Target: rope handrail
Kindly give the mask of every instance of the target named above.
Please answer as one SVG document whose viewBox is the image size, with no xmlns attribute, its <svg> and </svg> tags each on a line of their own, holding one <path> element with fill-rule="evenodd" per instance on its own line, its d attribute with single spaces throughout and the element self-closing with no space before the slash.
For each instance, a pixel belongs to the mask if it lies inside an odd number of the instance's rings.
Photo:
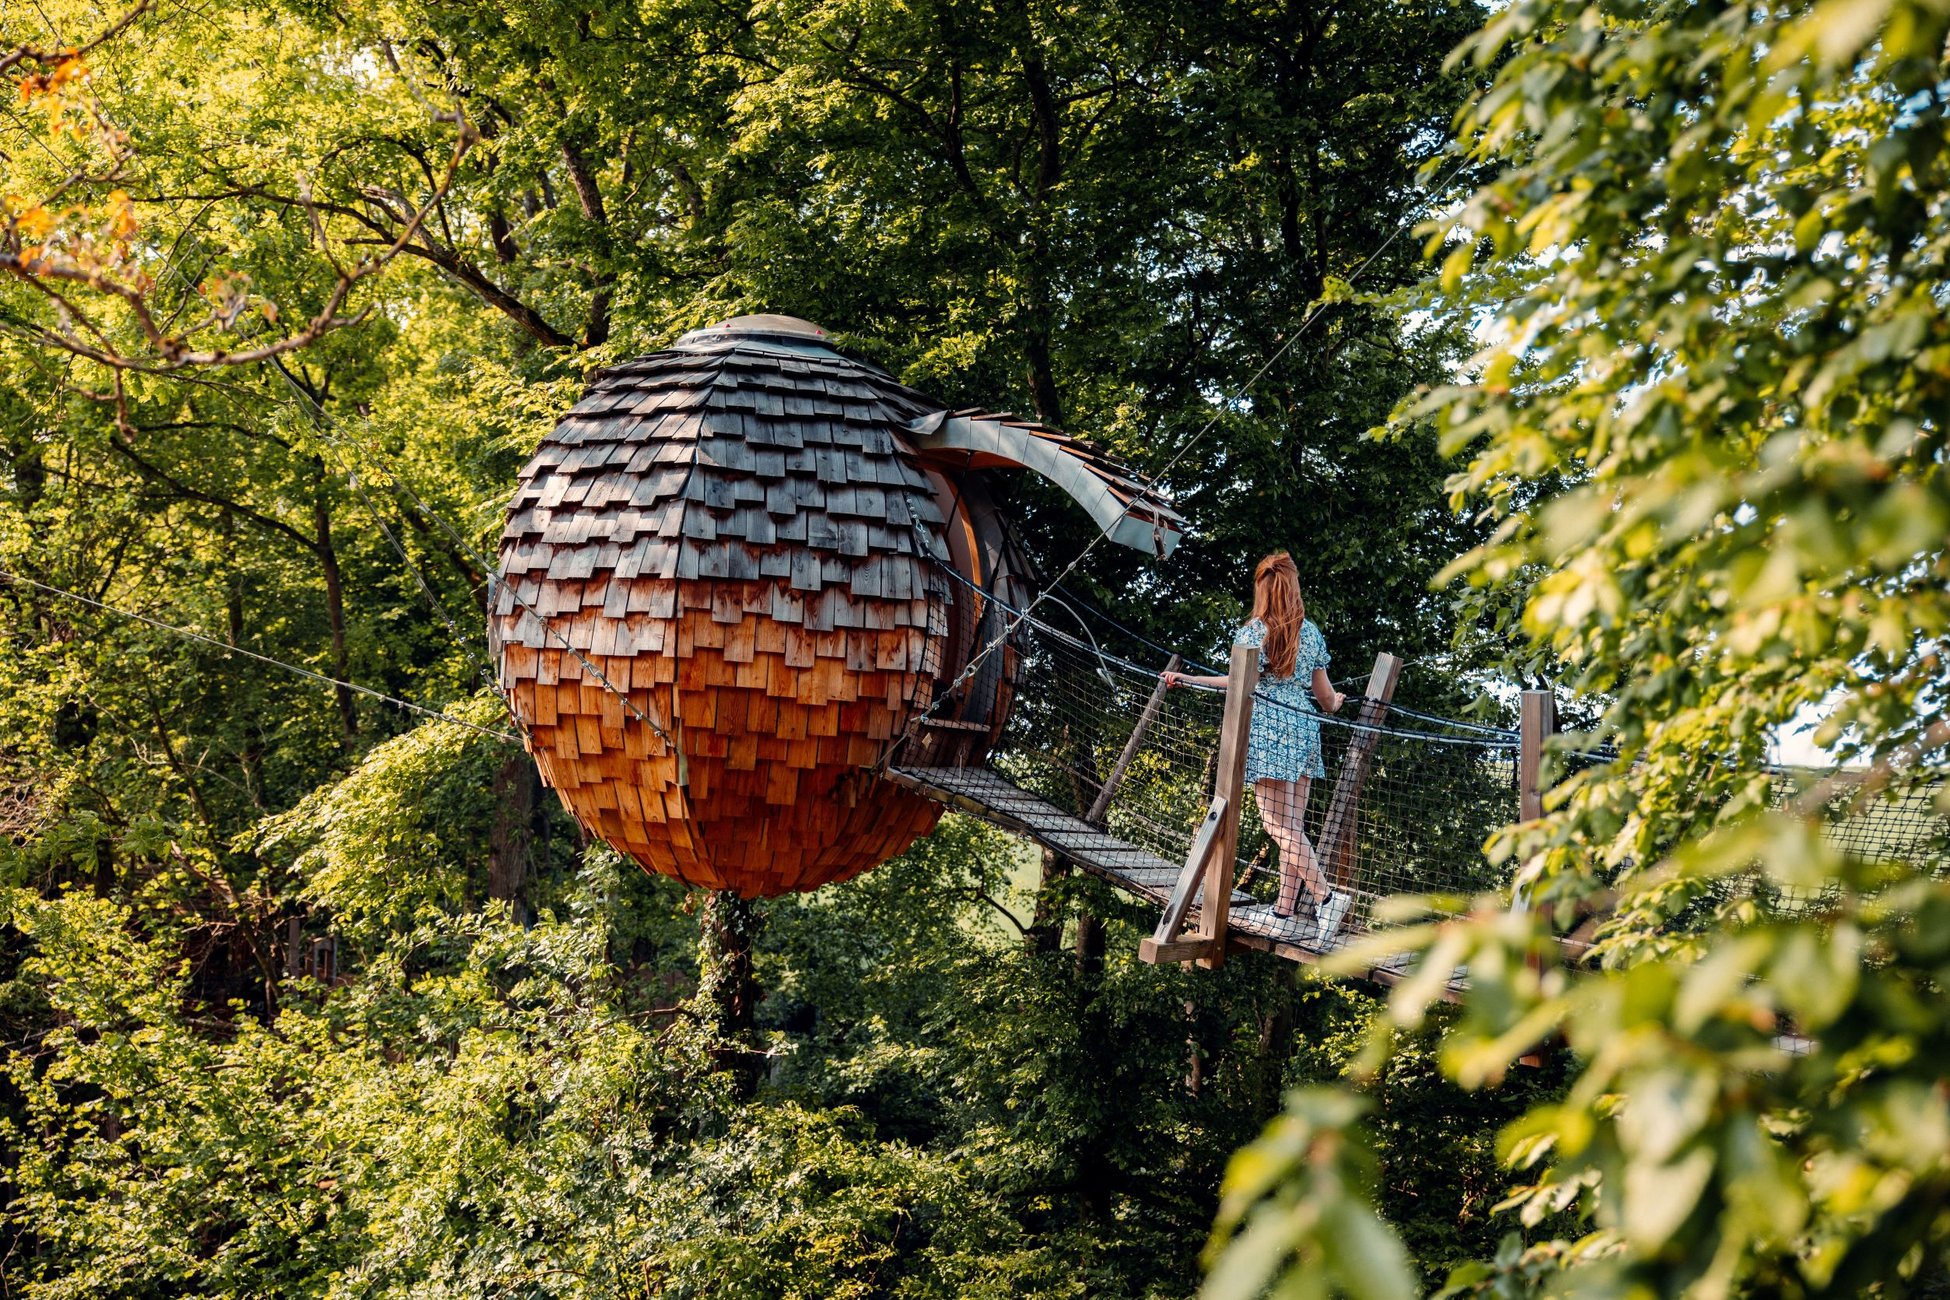
<svg viewBox="0 0 1950 1300">
<path fill-rule="evenodd" d="M 1236 890 L 1229 910 L 1235 932 L 1300 953 L 1320 953 L 1370 928 L 1373 901 L 1396 894 L 1475 894 L 1508 889 L 1510 865 L 1491 863 L 1483 849 L 1497 831 L 1520 818 L 1523 742 L 1512 732 L 1439 718 L 1426 727 L 1398 725 L 1397 715 L 1421 722 L 1416 712 L 1391 705 L 1384 721 L 1368 722 L 1320 713 L 1309 700 L 1278 699 L 1262 688 L 1254 694 L 1254 743 L 1273 749 L 1266 766 L 1249 762 L 1239 838 L 1226 872 Z M 984 814 L 1017 829 L 1066 820 L 1043 841 L 1060 854 L 1078 843 L 1084 865 L 1157 897 L 1156 878 L 1187 858 L 1216 789 L 1225 690 L 1199 684 L 1163 691 L 1157 670 L 985 592 L 996 608 L 984 620 L 1014 617 L 1010 715 L 992 751 Z M 1950 871 L 1950 822 L 1932 804 L 1932 786 L 1865 805 L 1828 808 L 1826 835 L 1850 854 L 1931 854 Z M 1819 893 L 1782 891 L 1758 875 L 1713 886 L 1765 894 L 1770 906 L 1819 906 Z M 1571 735 L 1554 747 L 1575 769 L 1618 760 L 1617 749 Z M 908 779 L 925 782 L 926 763 L 912 753 L 942 753 L 923 746 L 893 759 Z M 1775 803 L 1793 799 L 1798 779 L 1768 769 L 1776 779 Z M 1104 833 L 1089 843 L 1074 838 L 1087 812 Z M 1299 825 L 1307 847 L 1277 829 L 1271 820 Z M 1256 787 L 1255 770 L 1292 773 Z M 1128 878 L 1104 854 L 1130 854 Z M 952 784 L 952 768 L 942 768 L 938 788 Z"/>
<path fill-rule="evenodd" d="M 1517 744 L 1517 732 L 1422 713 L 1390 703 L 1390 713 L 1399 713 L 1442 726 L 1493 736 L 1495 740 L 1481 740 L 1468 736 L 1450 736 L 1346 719 L 1308 709 L 1299 709 L 1262 692 L 1255 692 L 1255 707 L 1274 707 L 1307 714 L 1327 724 L 1362 732 L 1426 740 L 1433 743 L 1474 744 L 1489 748 L 1506 748 Z M 981 590 L 957 572 L 946 570 L 954 583 L 992 603 L 1044 638 L 1062 642 L 1095 658 L 1104 668 L 1117 667 L 1129 673 L 1155 679 L 1158 672 L 1056 627 L 1025 609 L 1018 609 L 992 593 Z M 1223 695 L 1222 689 L 1188 681 L 1183 689 Z M 1186 663 L 1198 664 L 1191 656 L 1153 645 L 1167 653 L 1178 653 Z"/>
<path fill-rule="evenodd" d="M 1206 675 L 1219 675 L 1221 671 L 1209 662 L 1159 642 L 1130 627 L 1105 611 L 1066 589 L 1056 588 L 1064 597 L 1120 633 L 1146 647 L 1167 656 L 1176 654 L 1188 668 Z M 1517 740 L 1517 728 L 1497 726 L 1428 713 L 1397 702 L 1390 702 L 1390 712 L 1428 723 L 1459 730 Z M 1337 679 L 1335 686 L 1342 686 L 1347 683 Z M 1351 677 L 1348 682 L 1360 679 Z"/>
</svg>

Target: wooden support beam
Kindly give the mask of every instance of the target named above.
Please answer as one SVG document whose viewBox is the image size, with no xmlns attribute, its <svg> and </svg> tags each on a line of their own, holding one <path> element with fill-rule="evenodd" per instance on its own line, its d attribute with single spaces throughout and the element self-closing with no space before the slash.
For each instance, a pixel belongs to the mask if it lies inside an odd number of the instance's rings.
<svg viewBox="0 0 1950 1300">
<path fill-rule="evenodd" d="M 1180 656 L 1172 654 L 1110 772 L 1100 786 L 1085 815 L 1085 822 L 1101 829 L 1106 823 L 1111 801 L 1140 749 L 1162 707 L 1167 689 L 1166 676 L 1180 668 Z M 1086 909 L 1078 912 L 1075 944 L 1080 974 L 1087 974 L 1101 969 L 1105 941 L 1103 920 Z"/>
<path fill-rule="evenodd" d="M 1170 658 L 1111 771 L 1101 787 L 1084 820 L 1100 828 L 1104 823 L 1112 797 L 1139 751 L 1162 707 L 1167 690 L 1166 675 L 1177 671 L 1181 665 L 1181 657 L 1174 653 Z"/>
<path fill-rule="evenodd" d="M 1372 765 L 1379 738 L 1378 732 L 1359 730 L 1352 732 L 1336 781 L 1321 835 L 1319 853 L 1332 886 L 1344 892 L 1356 887 L 1359 798 Z M 1361 705 L 1357 721 L 1365 726 L 1376 727 L 1383 725 L 1404 664 L 1395 654 L 1378 653 L 1365 689 L 1366 701 Z"/>
<path fill-rule="evenodd" d="M 1244 789 L 1244 778 L 1254 694 L 1258 683 L 1260 651 L 1256 646 L 1236 645 L 1232 648 L 1228 677 L 1227 696 L 1217 761 L 1218 788 L 1216 797 L 1226 801 L 1219 831 L 1206 863 L 1204 895 L 1200 910 L 1199 935 L 1212 945 L 1200 964 L 1214 969 L 1223 964 L 1228 933 L 1232 878 Z"/>
<path fill-rule="evenodd" d="M 1231 946 L 1237 949 L 1263 951 L 1299 964 L 1317 964 L 1323 955 L 1310 948 L 1268 936 L 1241 931 L 1232 935 Z M 1389 958 L 1370 966 L 1364 971 L 1351 974 L 1351 978 L 1366 980 L 1384 988 L 1391 988 L 1415 972 L 1415 963 L 1401 958 Z M 1442 988 L 1441 997 L 1451 1003 L 1458 1002 L 1466 984 L 1453 978 Z"/>
<path fill-rule="evenodd" d="M 1140 941 L 1138 952 L 1139 959 L 1148 964 L 1167 964 L 1207 958 L 1211 951 L 1211 944 L 1203 938 L 1190 938 L 1163 942 L 1151 937 Z"/>
<path fill-rule="evenodd" d="M 1544 793 L 1543 766 L 1545 745 L 1556 728 L 1555 694 L 1549 690 L 1526 690 L 1521 695 L 1518 767 L 1519 808 L 1520 820 L 1530 821 L 1542 817 Z M 1520 1057 L 1520 1063 L 1535 1066 L 1542 1064 L 1547 1049 Z M 1527 908 L 1528 902 L 1522 891 L 1513 892 L 1512 908 L 1520 911 Z M 1534 970 L 1541 972 L 1542 959 L 1534 954 L 1526 963 Z"/>
<path fill-rule="evenodd" d="M 1543 761 L 1545 744 L 1556 729 L 1555 694 L 1547 690 L 1526 690 L 1521 696 L 1518 779 L 1521 821 L 1535 820 L 1543 815 Z"/>
<path fill-rule="evenodd" d="M 1161 956 L 1167 950 L 1175 951 L 1180 944 L 1179 933 L 1207 875 L 1207 865 L 1222 828 L 1227 810 L 1226 800 L 1215 798 L 1194 837 L 1190 851 L 1152 936 L 1140 943 L 1139 959 L 1150 963 L 1181 960 L 1206 953 L 1210 947 L 1209 940 L 1202 938 L 1184 941 L 1193 944 L 1197 951 L 1184 955 Z"/>
</svg>

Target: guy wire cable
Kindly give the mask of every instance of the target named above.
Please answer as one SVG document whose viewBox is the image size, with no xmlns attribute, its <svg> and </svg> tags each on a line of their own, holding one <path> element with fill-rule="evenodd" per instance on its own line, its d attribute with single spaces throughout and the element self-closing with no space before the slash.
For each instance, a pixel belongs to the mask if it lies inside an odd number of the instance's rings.
<svg viewBox="0 0 1950 1300">
<path fill-rule="evenodd" d="M 226 654 L 239 655 L 332 687 L 346 689 L 405 710 L 447 722 L 478 733 L 509 741 L 520 742 L 522 737 L 517 733 L 484 726 L 436 709 L 394 696 L 370 687 L 331 676 L 176 625 L 0 568 L 0 583 L 29 587 L 59 597 L 190 640 L 208 645 Z"/>
<path fill-rule="evenodd" d="M 605 673 L 558 633 L 554 631 L 525 598 L 511 585 L 502 585 L 522 611 L 534 618 L 546 637 L 552 637 L 588 671 L 604 689 L 613 695 L 660 739 L 676 749 L 676 743 L 659 721 L 647 714 L 624 692 L 618 689 Z M 438 525 L 478 563 L 483 565 L 491 592 L 497 589 L 493 576 L 495 566 L 454 529 L 415 492 L 405 477 L 388 465 L 385 469 L 391 480 L 402 488 L 424 515 Z M 335 451 L 335 456 L 352 479 L 355 490 L 365 499 L 350 465 L 343 456 L 343 438 L 330 427 L 334 422 L 328 413 L 308 398 L 279 364 L 277 370 L 303 406 L 309 405 L 313 426 Z M 525 726 L 510 707 L 510 715 L 525 732 Z M 498 682 L 490 680 L 490 685 L 498 695 L 502 694 Z M 378 513 L 367 498 L 368 507 L 379 521 Z M 421 581 L 422 591 L 428 590 L 415 569 L 414 576 Z M 403 548 L 395 539 L 394 546 L 405 556 Z M 172 267 L 179 279 L 183 278 L 180 269 Z M 391 532 L 380 519 L 381 531 Z M 383 463 L 384 457 L 372 452 Z M 409 569 L 413 569 L 411 561 L 406 559 Z"/>
<path fill-rule="evenodd" d="M 476 651 L 451 614 L 444 600 L 437 595 L 367 490 L 356 465 L 347 457 L 340 440 L 326 436 L 326 443 L 348 482 L 414 580 L 415 584 L 461 645 L 464 653 L 491 679 L 491 670 L 485 658 Z M 321 406 L 300 387 L 280 358 L 270 358 L 272 366 L 284 380 L 314 429 L 322 435 L 327 435 L 330 418 Z M 399 481 L 399 475 L 393 473 L 394 482 Z"/>
<path fill-rule="evenodd" d="M 336 441 L 328 439 L 327 444 L 349 483 L 399 558 L 423 596 L 452 634 L 456 642 L 489 687 L 499 694 L 490 663 L 472 646 L 473 638 L 466 636 L 450 612 L 445 601 L 438 596 L 364 486 L 357 468 L 345 455 Z M 279 358 L 270 358 L 271 365 L 285 380 L 294 395 L 302 399 L 301 409 L 305 411 L 315 430 L 323 434 L 326 415 L 322 408 L 305 394 Z"/>
<path fill-rule="evenodd" d="M 388 475 L 413 501 L 422 514 L 437 525 L 478 564 L 482 566 L 490 594 L 505 590 L 521 612 L 533 618 L 546 637 L 553 639 L 593 676 L 601 687 L 614 696 L 661 740 L 676 750 L 679 744 L 658 719 L 644 712 L 628 694 L 616 687 L 606 674 L 561 634 L 552 628 L 514 584 L 499 582 L 495 579 L 496 562 L 481 552 L 418 495 L 404 475 L 386 465 Z M 383 463 L 385 458 L 375 451 L 367 450 Z"/>
<path fill-rule="evenodd" d="M 1238 402 L 1293 346 L 1329 304 L 1324 299 L 1316 301 L 1301 322 L 1272 355 L 1212 413 L 1209 419 L 1156 473 L 1148 476 L 1151 482 L 1160 482 L 1220 421 L 1227 410 Z M 1028 603 L 1024 616 L 1038 605 L 1052 588 L 1060 586 L 1130 513 L 1136 499 L 1125 503 L 1115 517 L 1077 553 L 1052 583 L 1047 584 Z M 1343 282 L 1351 288 L 1386 249 L 1407 229 L 1414 219 L 1412 215 L 1402 219 L 1389 234 Z M 1021 621 L 1021 617 L 977 653 L 949 688 L 952 692 L 970 677 L 978 663 L 1006 641 Z M 1466 156 L 1429 192 L 1438 194 L 1471 162 Z"/>
<path fill-rule="evenodd" d="M 464 634 L 445 603 L 436 593 L 362 483 L 356 467 L 347 457 L 339 440 L 333 437 L 329 428 L 330 416 L 303 389 L 279 356 L 267 361 L 285 384 L 315 432 L 321 435 L 351 487 L 397 555 L 423 596 L 452 634 L 462 652 L 479 672 L 490 689 L 500 694 L 489 664 L 472 646 L 472 639 Z M 178 258 L 172 257 L 165 267 L 188 287 L 190 283 L 177 263 Z M 190 248 L 179 250 L 187 255 Z"/>
<path fill-rule="evenodd" d="M 573 654 L 594 674 L 601 685 L 606 689 L 619 696 L 625 706 L 651 727 L 652 731 L 668 743 L 673 743 L 660 725 L 653 719 L 643 714 L 641 710 L 625 695 L 617 691 L 607 677 L 586 660 L 571 646 L 564 642 L 564 646 Z M 445 521 L 433 513 L 424 501 L 420 499 L 401 474 L 393 473 L 392 478 L 401 485 L 414 500 L 424 514 L 434 519 L 453 537 L 471 552 L 473 551 L 454 530 L 446 526 Z M 180 259 L 173 254 L 165 264 L 165 269 L 175 275 L 186 287 L 194 291 L 195 287 L 184 274 L 179 263 Z M 398 542 L 394 540 L 395 548 L 399 550 L 408 567 L 421 587 L 422 591 L 427 593 L 429 600 L 434 600 L 424 580 L 413 565 L 403 549 Z M 326 437 L 328 442 L 337 445 L 323 421 L 329 419 L 321 408 L 316 408 L 315 402 L 316 415 L 313 422 L 321 434 Z M 298 389 L 288 373 L 284 372 L 283 366 L 278 364 L 277 368 L 288 384 L 290 384 L 294 393 L 303 396 L 302 391 Z M 379 517 L 376 509 L 372 507 L 371 502 L 367 499 L 368 509 L 372 511 L 376 520 L 391 539 L 391 532 Z M 526 602 L 522 600 L 518 593 L 511 590 L 510 594 L 532 614 L 532 607 L 528 607 Z M 377 694 L 366 688 L 358 687 L 350 683 L 344 683 L 350 688 L 368 694 Z M 525 734 L 525 726 L 510 707 L 510 715 L 516 722 L 518 726 L 522 726 Z M 495 691 L 497 695 L 502 695 L 498 683 L 490 678 L 489 684 Z M 42 149 L 52 153 L 47 144 L 36 135 L 35 139 Z M 334 457 L 341 460 L 341 465 L 347 469 L 348 476 L 353 475 L 350 466 L 340 457 L 336 455 Z M 546 634 L 549 630 L 547 624 L 540 619 L 539 615 L 535 615 L 538 623 L 543 629 Z M 446 614 L 444 606 L 440 606 L 436 600 L 436 608 L 445 620 Z M 352 484 L 364 499 L 363 490 L 359 488 L 355 477 Z M 485 570 L 489 576 L 490 586 L 492 586 L 492 565 Z M 458 636 L 458 631 L 451 619 L 447 619 L 450 627 L 455 629 Z M 480 557 L 476 551 L 475 556 L 478 562 Z M 460 637 L 464 644 L 468 638 Z M 379 696 L 379 698 L 391 699 L 391 697 Z M 507 702 L 503 696 L 504 705 Z M 76 597 L 80 599 L 87 599 L 82 597 Z M 290 667 L 290 665 L 280 665 Z"/>
</svg>

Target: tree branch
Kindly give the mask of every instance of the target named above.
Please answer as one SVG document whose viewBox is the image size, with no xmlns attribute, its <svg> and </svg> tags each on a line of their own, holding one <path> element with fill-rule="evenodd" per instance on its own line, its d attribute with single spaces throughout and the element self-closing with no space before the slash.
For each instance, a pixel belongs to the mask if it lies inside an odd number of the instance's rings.
<svg viewBox="0 0 1950 1300">
<path fill-rule="evenodd" d="M 339 206 L 322 209 L 307 193 L 292 202 L 305 211 L 322 254 L 336 275 L 322 308 L 299 331 L 267 343 L 238 350 L 191 347 L 190 338 L 212 327 L 232 328 L 247 304 L 240 294 L 228 294 L 212 304 L 210 313 L 189 328 L 172 332 L 159 325 L 148 307 L 149 281 L 139 270 L 125 277 L 115 273 L 113 262 L 68 257 L 44 248 L 23 246 L 10 229 L 6 247 L 0 247 L 0 270 L 31 285 L 57 302 L 65 314 L 98 343 L 90 345 L 67 333 L 39 329 L 45 341 L 115 371 L 167 372 L 181 369 L 247 365 L 303 349 L 330 331 L 359 324 L 370 313 L 370 307 L 348 316 L 341 316 L 353 287 L 378 274 L 420 237 L 429 216 L 439 209 L 456 178 L 463 159 L 479 137 L 458 107 L 450 114 L 433 113 L 435 120 L 455 123 L 456 136 L 445 173 L 433 181 L 427 201 L 407 210 L 397 231 L 381 250 L 346 268 L 334 257 L 318 214 L 323 209 L 343 214 L 383 234 L 391 233 L 357 211 Z M 53 288 L 51 282 L 82 286 L 125 305 L 153 355 L 128 356 L 108 342 L 106 333 L 76 302 Z"/>
<path fill-rule="evenodd" d="M 180 497 L 216 506 L 260 527 L 285 537 L 315 555 L 319 549 L 314 541 L 287 524 L 240 503 L 194 487 L 183 482 L 140 455 L 118 430 L 110 433 L 110 445 L 135 467 L 142 476 L 169 489 Z"/>
<path fill-rule="evenodd" d="M 123 16 L 91 40 L 77 47 L 53 50 L 22 44 L 0 56 L 0 75 L 5 75 L 17 67 L 30 63 L 42 67 L 87 55 L 122 34 L 143 14 L 151 7 L 151 0 L 138 0 Z"/>
</svg>

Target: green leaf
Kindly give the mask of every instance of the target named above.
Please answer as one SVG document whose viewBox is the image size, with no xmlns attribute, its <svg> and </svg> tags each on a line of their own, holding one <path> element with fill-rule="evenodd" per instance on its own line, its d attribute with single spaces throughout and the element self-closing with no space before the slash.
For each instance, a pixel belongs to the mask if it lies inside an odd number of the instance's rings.
<svg viewBox="0 0 1950 1300">
<path fill-rule="evenodd" d="M 1397 1235 L 1372 1212 L 1343 1198 L 1331 1202 L 1323 1215 L 1320 1242 L 1325 1259 L 1354 1300 L 1411 1300 L 1419 1292 L 1407 1253 Z"/>
<path fill-rule="evenodd" d="M 1713 1176 L 1716 1162 L 1713 1151 L 1697 1146 L 1670 1163 L 1636 1159 L 1625 1165 L 1621 1203 L 1616 1213 L 1622 1233 L 1634 1250 L 1654 1256 L 1663 1250 L 1681 1225 L 1689 1218 Z"/>
</svg>

